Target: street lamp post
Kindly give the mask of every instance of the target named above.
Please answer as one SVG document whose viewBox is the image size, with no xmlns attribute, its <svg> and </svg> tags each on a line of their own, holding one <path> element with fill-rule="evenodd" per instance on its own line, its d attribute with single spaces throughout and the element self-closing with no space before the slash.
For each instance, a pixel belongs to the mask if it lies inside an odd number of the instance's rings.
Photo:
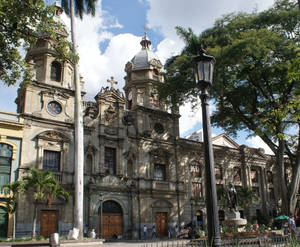
<svg viewBox="0 0 300 247">
<path fill-rule="evenodd" d="M 221 246 L 221 241 L 218 216 L 217 199 L 215 180 L 214 161 L 212 142 L 211 137 L 211 128 L 209 110 L 209 95 L 208 90 L 212 84 L 213 73 L 213 69 L 215 61 L 214 57 L 206 55 L 204 50 L 201 49 L 200 55 L 194 58 L 194 66 L 195 80 L 201 91 L 200 97 L 201 99 L 202 108 L 203 128 L 205 157 L 206 197 L 207 225 L 209 246 Z"/>
<path fill-rule="evenodd" d="M 103 226 L 102 222 L 103 216 L 102 217 L 103 211 L 103 195 L 101 194 L 99 194 L 100 206 L 100 239 L 102 239 L 103 233 Z"/>
</svg>

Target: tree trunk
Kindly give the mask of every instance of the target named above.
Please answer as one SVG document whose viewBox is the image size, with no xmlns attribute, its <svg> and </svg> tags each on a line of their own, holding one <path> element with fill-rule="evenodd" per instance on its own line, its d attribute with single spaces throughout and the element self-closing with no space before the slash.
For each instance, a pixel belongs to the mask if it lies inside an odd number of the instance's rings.
<svg viewBox="0 0 300 247">
<path fill-rule="evenodd" d="M 280 193 L 282 201 L 281 205 L 282 211 L 282 213 L 289 215 L 289 209 L 288 196 L 286 182 L 287 182 L 285 179 L 285 174 L 284 155 L 284 142 L 283 140 L 279 140 L 279 144 L 278 149 L 276 155 L 276 162 L 279 179 L 280 187 Z"/>
<path fill-rule="evenodd" d="M 290 187 L 289 202 L 289 208 L 291 213 L 294 213 L 296 208 L 297 202 L 296 194 L 298 194 L 299 185 L 300 177 L 300 124 L 298 127 L 298 144 L 297 148 L 295 164 L 294 164 L 292 172 L 293 175 L 292 180 Z M 291 156 L 290 159 L 291 160 L 292 160 Z"/>
<path fill-rule="evenodd" d="M 77 62 L 74 66 L 74 73 L 75 95 L 75 110 L 74 114 L 75 130 L 75 151 L 74 149 L 75 155 L 75 179 L 74 177 L 75 183 L 75 227 L 79 229 L 79 239 L 83 239 L 83 203 L 84 199 L 83 196 L 84 192 L 83 185 L 84 187 L 83 174 L 83 154 L 84 150 L 83 141 L 83 121 L 81 109 L 81 93 L 79 73 L 78 68 Z M 77 46 L 75 34 L 75 25 L 74 4 L 74 0 L 70 0 L 71 22 L 71 35 L 73 46 L 73 51 L 77 56 Z"/>
<path fill-rule="evenodd" d="M 32 238 L 35 238 L 36 236 L 36 228 L 37 214 L 37 209 L 36 202 L 34 202 L 34 213 L 33 218 L 32 233 Z"/>
</svg>

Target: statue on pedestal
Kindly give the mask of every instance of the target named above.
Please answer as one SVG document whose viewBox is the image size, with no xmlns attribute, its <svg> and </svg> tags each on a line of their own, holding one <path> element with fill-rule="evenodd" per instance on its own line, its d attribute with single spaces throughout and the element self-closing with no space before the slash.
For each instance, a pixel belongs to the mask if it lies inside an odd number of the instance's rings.
<svg viewBox="0 0 300 247">
<path fill-rule="evenodd" d="M 237 197 L 237 193 L 235 188 L 232 183 L 229 183 L 228 190 L 228 198 L 230 211 L 237 211 L 237 201 L 238 203 Z"/>
</svg>

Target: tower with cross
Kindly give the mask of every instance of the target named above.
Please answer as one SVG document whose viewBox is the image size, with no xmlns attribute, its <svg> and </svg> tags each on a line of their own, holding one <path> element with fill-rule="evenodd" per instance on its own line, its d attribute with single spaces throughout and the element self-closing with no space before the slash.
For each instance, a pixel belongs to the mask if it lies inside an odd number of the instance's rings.
<svg viewBox="0 0 300 247">
<path fill-rule="evenodd" d="M 114 80 L 114 78 L 112 75 L 111 78 L 106 81 L 111 84 L 111 88 L 114 88 L 114 84 L 118 84 L 118 82 Z"/>
</svg>

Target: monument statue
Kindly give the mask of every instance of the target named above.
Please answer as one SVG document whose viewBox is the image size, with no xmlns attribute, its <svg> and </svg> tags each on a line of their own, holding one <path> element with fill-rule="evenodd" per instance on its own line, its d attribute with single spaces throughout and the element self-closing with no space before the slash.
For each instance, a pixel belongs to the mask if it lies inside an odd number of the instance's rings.
<svg viewBox="0 0 300 247">
<path fill-rule="evenodd" d="M 228 190 L 228 198 L 230 211 L 237 211 L 237 201 L 238 203 L 237 197 L 237 193 L 235 188 L 232 183 L 229 183 Z"/>
</svg>

